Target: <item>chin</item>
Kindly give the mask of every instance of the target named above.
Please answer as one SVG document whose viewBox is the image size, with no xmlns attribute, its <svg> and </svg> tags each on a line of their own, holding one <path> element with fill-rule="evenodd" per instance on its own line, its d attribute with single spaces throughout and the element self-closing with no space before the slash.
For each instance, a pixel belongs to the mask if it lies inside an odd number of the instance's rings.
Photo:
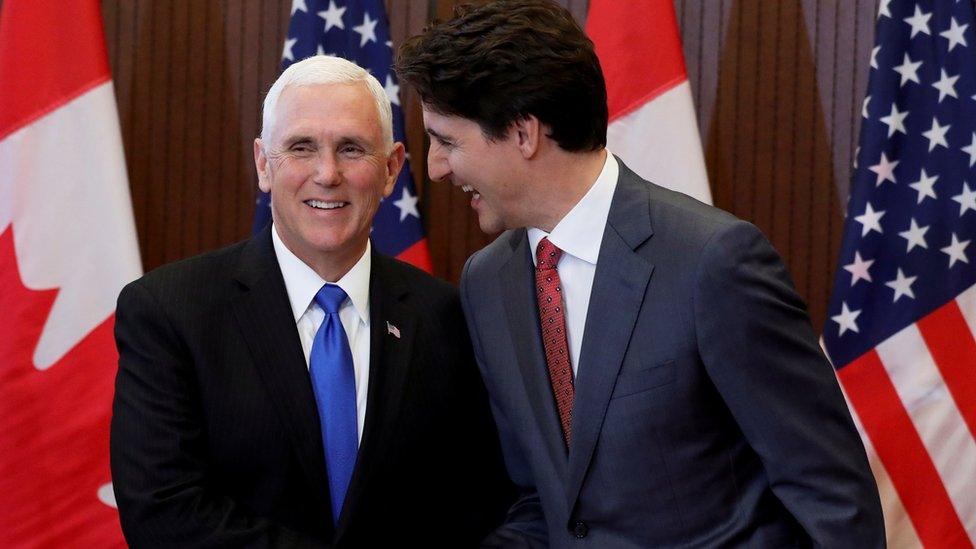
<svg viewBox="0 0 976 549">
<path fill-rule="evenodd" d="M 329 239 L 325 240 L 321 240 L 316 243 L 316 250 L 320 252 L 333 254 L 350 252 L 354 247 L 350 242 L 344 241 L 337 241 L 333 239 Z"/>
<path fill-rule="evenodd" d="M 326 234 L 319 234 L 313 241 L 316 247 L 319 251 L 331 253 L 351 253 L 358 251 L 365 247 L 369 236 L 368 232 L 364 235 L 351 231 L 331 231 Z"/>
<path fill-rule="evenodd" d="M 479 227 L 483 233 L 491 235 L 500 233 L 507 229 L 503 223 L 497 219 L 483 220 L 479 218 Z"/>
</svg>

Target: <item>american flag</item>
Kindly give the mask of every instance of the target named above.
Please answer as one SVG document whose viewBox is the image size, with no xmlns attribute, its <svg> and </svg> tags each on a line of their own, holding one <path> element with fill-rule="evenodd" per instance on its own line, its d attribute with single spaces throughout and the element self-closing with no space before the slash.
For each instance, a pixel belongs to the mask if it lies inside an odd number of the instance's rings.
<svg viewBox="0 0 976 549">
<path fill-rule="evenodd" d="M 840 259 L 823 339 L 862 433 L 882 495 L 890 546 L 972 547 L 976 536 L 976 279 L 976 83 L 973 2 L 966 0 L 881 0 L 867 96 L 862 105 L 862 126 Z"/>
<path fill-rule="evenodd" d="M 405 142 L 404 119 L 399 97 L 399 87 L 392 66 L 392 44 L 383 0 L 293 0 L 290 23 L 282 54 L 281 67 L 282 71 L 296 61 L 318 54 L 334 55 L 345 58 L 365 68 L 384 86 L 392 104 L 394 141 Z M 372 245 L 381 253 L 398 258 L 430 272 L 431 266 L 424 230 L 421 221 L 416 190 L 412 180 L 409 159 L 407 159 L 400 173 L 392 194 L 382 202 L 376 215 L 371 236 Z M 262 192 L 258 198 L 252 232 L 258 232 L 270 221 L 270 195 Z"/>
</svg>

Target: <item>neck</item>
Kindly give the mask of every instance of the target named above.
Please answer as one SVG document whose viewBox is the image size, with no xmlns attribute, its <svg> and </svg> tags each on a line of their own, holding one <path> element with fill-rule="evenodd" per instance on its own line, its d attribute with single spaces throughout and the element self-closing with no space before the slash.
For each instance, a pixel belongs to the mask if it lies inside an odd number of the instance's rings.
<svg viewBox="0 0 976 549">
<path fill-rule="evenodd" d="M 348 257 L 341 259 L 332 258 L 328 259 L 322 258 L 314 262 L 306 258 L 299 256 L 300 259 L 308 265 L 325 281 L 334 283 L 338 281 L 349 272 L 362 256 L 365 251 L 365 248 L 353 257 Z"/>
<path fill-rule="evenodd" d="M 537 172 L 539 176 L 536 182 L 538 200 L 532 199 L 539 209 L 532 214 L 531 226 L 536 227 L 550 233 L 554 228 L 584 196 L 596 181 L 603 169 L 608 152 L 605 148 L 597 151 L 581 153 L 575 152 L 566 152 L 559 149 L 553 151 L 549 158 L 542 161 Z"/>
<path fill-rule="evenodd" d="M 364 240 L 360 246 L 340 250 L 330 253 L 323 253 L 322 251 L 294 244 L 274 228 L 281 242 L 292 254 L 318 274 L 324 281 L 335 283 L 348 273 L 363 256 L 366 251 L 368 240 Z"/>
</svg>

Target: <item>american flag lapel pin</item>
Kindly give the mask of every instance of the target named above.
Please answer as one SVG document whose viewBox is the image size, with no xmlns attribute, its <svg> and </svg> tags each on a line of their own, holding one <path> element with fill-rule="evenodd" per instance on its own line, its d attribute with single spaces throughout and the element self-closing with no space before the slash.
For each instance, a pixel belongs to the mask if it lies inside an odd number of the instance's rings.
<svg viewBox="0 0 976 549">
<path fill-rule="evenodd" d="M 390 334 L 399 339 L 401 338 L 400 329 L 388 321 L 386 322 L 388 334 Z"/>
</svg>

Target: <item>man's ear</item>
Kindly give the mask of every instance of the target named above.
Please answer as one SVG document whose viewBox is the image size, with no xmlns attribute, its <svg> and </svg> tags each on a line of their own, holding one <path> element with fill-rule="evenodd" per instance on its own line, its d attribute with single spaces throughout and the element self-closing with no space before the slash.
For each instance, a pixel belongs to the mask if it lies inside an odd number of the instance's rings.
<svg viewBox="0 0 976 549">
<path fill-rule="evenodd" d="M 524 159 L 532 158 L 538 152 L 545 128 L 538 118 L 533 115 L 528 115 L 513 122 L 510 130 L 514 135 L 516 145 Z"/>
<path fill-rule="evenodd" d="M 263 144 L 260 138 L 255 138 L 253 148 L 255 165 L 258 178 L 258 184 L 261 191 L 266 193 L 270 193 L 270 179 L 267 171 L 268 167 L 268 160 L 263 147 Z"/>
<path fill-rule="evenodd" d="M 398 176 L 403 166 L 405 158 L 405 148 L 402 142 L 396 142 L 386 161 L 387 172 L 387 177 L 383 191 L 383 196 L 387 197 L 392 193 Z"/>
</svg>

